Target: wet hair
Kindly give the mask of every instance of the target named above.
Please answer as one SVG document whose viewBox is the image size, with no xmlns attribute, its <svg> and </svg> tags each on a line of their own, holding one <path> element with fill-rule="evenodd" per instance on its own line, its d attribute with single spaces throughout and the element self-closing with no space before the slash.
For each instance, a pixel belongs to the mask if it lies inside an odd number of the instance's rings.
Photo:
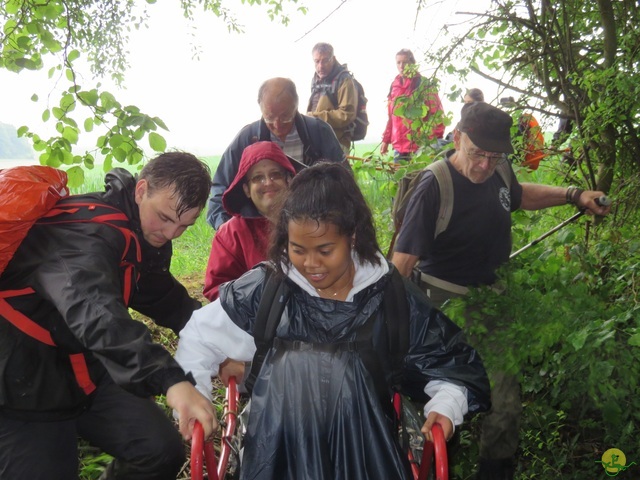
<svg viewBox="0 0 640 480">
<path fill-rule="evenodd" d="M 407 49 L 402 49 L 396 53 L 396 56 L 403 55 L 403 56 L 407 56 L 409 60 L 409 63 L 413 64 L 417 63 L 416 62 L 415 58 L 411 50 Z"/>
<path fill-rule="evenodd" d="M 146 180 L 148 196 L 152 196 L 154 192 L 168 187 L 173 189 L 174 193 L 179 196 L 176 206 L 176 213 L 178 217 L 187 211 L 194 208 L 203 209 L 208 199 L 212 183 L 210 169 L 208 165 L 190 153 L 176 151 L 164 153 L 148 162 L 143 168 L 139 175 L 138 180 Z"/>
<path fill-rule="evenodd" d="M 325 54 L 332 56 L 334 56 L 334 50 L 331 44 L 322 42 L 315 44 L 313 48 L 312 49 L 312 53 L 317 52 L 324 55 Z"/>
<path fill-rule="evenodd" d="M 280 77 L 276 77 L 267 80 L 260 86 L 258 94 L 258 103 L 261 107 L 265 96 L 270 90 L 274 95 L 274 100 L 277 101 L 284 95 L 290 96 L 294 101 L 297 109 L 299 103 L 299 99 L 295 84 L 291 79 Z M 273 92 L 274 88 L 274 84 L 280 84 L 282 87 L 279 92 Z"/>
<path fill-rule="evenodd" d="M 468 96 L 475 101 L 480 102 L 484 102 L 484 95 L 482 91 L 480 89 L 476 88 L 472 88 L 467 90 L 465 96 Z"/>
<path fill-rule="evenodd" d="M 378 247 L 372 214 L 351 172 L 341 164 L 324 162 L 320 162 L 299 172 L 290 183 L 272 234 L 269 257 L 282 275 L 282 265 L 291 265 L 288 253 L 288 230 L 290 221 L 300 222 L 309 220 L 319 223 L 329 223 L 336 226 L 339 234 L 349 237 L 354 236 L 354 249 L 363 262 L 379 265 Z"/>
</svg>

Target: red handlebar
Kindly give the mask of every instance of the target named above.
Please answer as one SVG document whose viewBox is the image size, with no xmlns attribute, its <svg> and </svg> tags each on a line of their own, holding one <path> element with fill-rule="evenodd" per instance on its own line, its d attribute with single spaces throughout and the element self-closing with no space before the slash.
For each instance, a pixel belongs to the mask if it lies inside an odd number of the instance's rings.
<svg viewBox="0 0 640 480">
<path fill-rule="evenodd" d="M 434 423 L 432 428 L 433 442 L 425 441 L 418 480 L 427 480 L 432 462 L 435 456 L 435 475 L 436 480 L 448 480 L 448 465 L 446 443 L 442 426 L 438 423 Z"/>
<path fill-rule="evenodd" d="M 235 377 L 230 377 L 228 386 L 226 390 L 226 406 L 224 411 L 226 426 L 224 433 L 221 439 L 221 444 L 220 461 L 217 470 L 218 476 L 221 480 L 225 478 L 228 462 L 232 449 L 231 443 L 236 429 L 238 396 L 237 386 Z"/>
<path fill-rule="evenodd" d="M 214 447 L 212 442 L 205 442 L 204 437 L 204 431 L 202 425 L 197 421 L 195 422 L 191 449 L 191 476 L 192 480 L 203 480 L 205 463 L 209 480 L 217 480 L 224 479 L 231 450 L 231 443 L 236 427 L 238 395 L 236 381 L 235 377 L 231 377 L 226 392 L 226 405 L 225 409 L 226 425 L 221 441 L 220 463 L 217 462 Z"/>
<path fill-rule="evenodd" d="M 203 480 L 204 463 L 206 462 L 207 470 L 210 480 L 219 480 L 217 470 L 215 452 L 212 442 L 206 442 L 204 438 L 204 431 L 200 422 L 196 421 L 194 427 L 192 439 L 191 456 L 191 476 L 192 480 Z"/>
</svg>

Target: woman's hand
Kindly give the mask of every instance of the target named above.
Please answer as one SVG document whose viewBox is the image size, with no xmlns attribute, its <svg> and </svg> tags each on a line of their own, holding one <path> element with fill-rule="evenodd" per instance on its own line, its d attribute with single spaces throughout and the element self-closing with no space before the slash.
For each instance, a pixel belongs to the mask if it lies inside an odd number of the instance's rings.
<svg viewBox="0 0 640 480">
<path fill-rule="evenodd" d="M 220 364 L 218 376 L 225 386 L 228 386 L 230 377 L 235 377 L 238 384 L 240 383 L 244 377 L 245 366 L 245 362 L 233 360 L 228 358 L 221 364 Z"/>
<path fill-rule="evenodd" d="M 448 441 L 452 437 L 454 432 L 453 425 L 452 421 L 446 416 L 435 412 L 430 412 L 421 430 L 427 440 L 433 442 L 433 436 L 431 430 L 434 423 L 439 423 L 442 427 L 445 438 Z"/>
</svg>

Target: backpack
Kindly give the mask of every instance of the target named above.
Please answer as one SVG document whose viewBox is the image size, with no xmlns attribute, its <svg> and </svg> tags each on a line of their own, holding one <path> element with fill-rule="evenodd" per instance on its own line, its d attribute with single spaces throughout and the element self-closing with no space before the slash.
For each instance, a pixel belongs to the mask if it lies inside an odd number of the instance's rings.
<svg viewBox="0 0 640 480">
<path fill-rule="evenodd" d="M 367 106 L 368 99 L 366 98 L 363 86 L 356 79 L 352 73 L 345 69 L 336 75 L 328 88 L 326 88 L 324 93 L 329 97 L 334 106 L 338 106 L 337 93 L 338 88 L 345 76 L 349 76 L 352 80 L 356 89 L 358 100 L 356 110 L 356 120 L 350 125 L 351 135 L 351 140 L 356 141 L 363 140 L 366 135 L 369 123 L 368 119 Z"/>
<path fill-rule="evenodd" d="M 371 373 L 378 396 L 381 400 L 389 399 L 389 387 L 398 391 L 403 379 L 403 361 L 409 349 L 409 308 L 402 276 L 394 267 L 391 278 L 385 288 L 382 305 L 389 342 L 389 355 L 392 372 L 390 384 L 385 379 L 376 354 L 371 345 L 371 338 L 373 323 L 371 317 L 356 331 L 356 341 L 348 342 L 349 346 L 357 348 L 367 369 Z M 256 349 L 249 374 L 245 381 L 245 387 L 250 395 L 266 356 L 274 343 L 276 331 L 291 293 L 286 281 L 278 277 L 271 268 L 267 266 L 264 290 L 258 308 L 253 333 Z M 392 403 L 382 401 L 384 406 Z M 343 343 L 335 346 L 347 345 Z"/>
<path fill-rule="evenodd" d="M 140 243 L 135 233 L 128 228 L 129 219 L 125 214 L 113 206 L 94 201 L 88 202 L 74 202 L 66 185 L 67 177 L 65 172 L 51 167 L 41 166 L 27 166 L 0 170 L 0 203 L 3 207 L 0 211 L 0 276 L 26 236 L 30 228 L 35 224 L 56 224 L 86 222 L 94 222 L 107 225 L 120 231 L 125 239 L 125 248 L 120 261 L 120 268 L 124 269 L 123 297 L 125 304 L 129 304 L 137 279 L 136 265 L 142 258 Z M 30 295 L 36 292 L 30 286 L 19 290 L 0 290 L 0 319 L 4 318 L 20 331 L 40 342 L 53 347 L 56 345 L 49 331 L 10 305 L 6 300 L 15 297 Z M 87 396 L 97 388 L 90 378 L 85 356 L 81 353 L 70 353 L 69 360 L 79 387 Z"/>
<path fill-rule="evenodd" d="M 408 172 L 398 183 L 398 188 L 392 206 L 392 216 L 394 224 L 394 233 L 391 241 L 388 255 L 392 255 L 395 240 L 404 220 L 407 207 L 416 188 L 426 171 L 432 171 L 438 184 L 440 192 L 440 205 L 434 233 L 434 238 L 446 230 L 450 221 L 453 210 L 453 183 L 450 170 L 444 158 L 435 161 L 423 169 Z M 511 178 L 509 164 L 506 162 L 496 167 L 496 171 L 500 176 L 507 187 L 510 188 Z"/>
<path fill-rule="evenodd" d="M 7 169 L 0 170 L 0 223 L 0 275 L 2 273 L 31 227 L 36 221 L 47 213 L 61 198 L 69 196 L 70 192 L 67 186 L 67 174 L 63 171 L 47 166 L 20 166 Z"/>
</svg>

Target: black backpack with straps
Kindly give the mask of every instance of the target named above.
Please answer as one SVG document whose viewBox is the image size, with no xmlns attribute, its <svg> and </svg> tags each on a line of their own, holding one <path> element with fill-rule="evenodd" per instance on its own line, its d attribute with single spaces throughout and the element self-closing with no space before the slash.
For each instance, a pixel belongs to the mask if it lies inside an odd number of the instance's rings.
<svg viewBox="0 0 640 480">
<path fill-rule="evenodd" d="M 389 356 L 392 373 L 390 383 L 384 377 L 376 352 L 372 347 L 371 338 L 373 322 L 369 319 L 357 331 L 355 341 L 350 343 L 357 348 L 366 367 L 372 376 L 378 397 L 382 400 L 387 399 L 382 405 L 390 407 L 389 388 L 398 391 L 403 379 L 403 361 L 409 349 L 409 310 L 403 278 L 397 270 L 393 268 L 391 278 L 385 287 L 382 305 L 389 343 Z M 278 277 L 271 268 L 267 266 L 265 284 L 258 308 L 253 333 L 256 349 L 249 374 L 244 383 L 246 390 L 250 395 L 267 354 L 274 344 L 276 331 L 287 303 L 291 295 L 291 291 L 285 280 Z M 372 316 L 378 315 L 376 310 Z"/>
</svg>

